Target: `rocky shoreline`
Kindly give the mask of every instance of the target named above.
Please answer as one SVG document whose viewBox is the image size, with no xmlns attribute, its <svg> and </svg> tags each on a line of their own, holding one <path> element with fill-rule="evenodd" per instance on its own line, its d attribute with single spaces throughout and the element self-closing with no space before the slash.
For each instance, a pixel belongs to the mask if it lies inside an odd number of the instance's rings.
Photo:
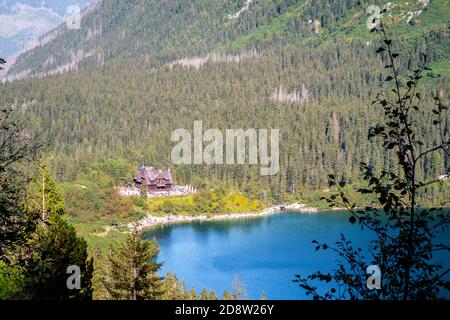
<svg viewBox="0 0 450 320">
<path fill-rule="evenodd" d="M 139 232 L 160 225 L 165 225 L 185 223 L 200 221 L 210 221 L 233 220 L 247 218 L 255 218 L 286 212 L 296 212 L 315 213 L 319 211 L 317 208 L 309 207 L 303 204 L 296 203 L 285 206 L 275 206 L 268 208 L 261 212 L 255 213 L 246 213 L 224 214 L 209 216 L 205 215 L 197 216 L 173 215 L 161 216 L 163 217 L 150 215 L 140 220 L 137 225 L 134 223 L 130 223 L 127 225 L 129 229 L 137 228 Z"/>
</svg>

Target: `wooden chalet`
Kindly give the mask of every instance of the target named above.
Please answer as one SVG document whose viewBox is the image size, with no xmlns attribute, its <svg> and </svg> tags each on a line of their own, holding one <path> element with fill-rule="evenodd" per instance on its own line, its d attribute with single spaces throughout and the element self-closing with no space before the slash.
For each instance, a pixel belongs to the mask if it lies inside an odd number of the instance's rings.
<svg viewBox="0 0 450 320">
<path fill-rule="evenodd" d="M 145 184 L 149 193 L 162 192 L 169 192 L 173 191 L 174 187 L 174 182 L 171 174 L 170 169 L 166 170 L 158 170 L 152 167 L 143 166 L 135 172 L 134 183 L 136 188 L 141 188 L 142 184 Z"/>
</svg>

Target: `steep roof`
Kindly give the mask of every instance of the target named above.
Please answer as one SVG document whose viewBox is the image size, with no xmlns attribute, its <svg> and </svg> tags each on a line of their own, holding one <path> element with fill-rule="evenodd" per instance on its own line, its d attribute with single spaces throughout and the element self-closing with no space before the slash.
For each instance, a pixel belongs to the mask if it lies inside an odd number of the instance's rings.
<svg viewBox="0 0 450 320">
<path fill-rule="evenodd" d="M 138 170 L 135 175 L 135 181 L 139 183 L 142 183 L 142 179 L 144 179 L 147 185 L 154 184 L 156 180 L 165 180 L 167 185 L 168 184 L 173 184 L 173 179 L 171 174 L 170 169 L 164 170 L 158 170 L 152 167 L 148 167 L 144 166 L 139 169 Z"/>
</svg>

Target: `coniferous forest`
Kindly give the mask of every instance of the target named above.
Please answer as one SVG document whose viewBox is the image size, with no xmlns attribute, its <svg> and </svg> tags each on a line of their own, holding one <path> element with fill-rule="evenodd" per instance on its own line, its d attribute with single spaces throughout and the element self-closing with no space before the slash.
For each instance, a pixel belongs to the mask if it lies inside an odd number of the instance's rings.
<svg viewBox="0 0 450 320">
<path fill-rule="evenodd" d="M 176 215 L 211 216 L 230 213 L 259 212 L 274 205 L 297 203 L 320 209 L 328 209 L 330 195 L 338 208 L 346 207 L 345 191 L 358 208 L 382 207 L 386 204 L 374 193 L 361 194 L 358 190 L 372 186 L 373 180 L 364 179 L 369 166 L 375 175 L 387 172 L 401 176 L 406 174 L 395 145 L 388 147 L 379 139 L 369 139 L 369 129 L 379 124 L 387 113 L 383 105 L 376 105 L 379 92 L 391 92 L 393 80 L 404 90 L 412 87 L 406 75 L 421 67 L 420 82 L 411 97 L 418 97 L 417 111 L 408 118 L 416 125 L 417 153 L 425 153 L 415 169 L 415 178 L 422 181 L 439 180 L 414 191 L 414 203 L 419 207 L 448 207 L 450 199 L 450 180 L 441 178 L 450 174 L 450 156 L 445 148 L 427 153 L 449 139 L 449 111 L 446 107 L 450 96 L 450 4 L 448 0 L 421 1 L 305 0 L 194 0 L 190 1 L 170 0 L 104 0 L 95 2 L 82 11 L 81 30 L 72 30 L 63 25 L 40 38 L 38 45 L 16 57 L 1 73 L 0 96 L 0 299 L 48 299 L 191 300 L 242 299 L 246 296 L 244 284 L 234 283 L 224 293 L 199 287 L 191 289 L 174 273 L 161 274 L 158 241 L 142 240 L 137 228 L 126 227 L 150 214 L 157 216 Z M 193 131 L 195 121 L 203 121 L 203 129 L 280 129 L 280 170 L 275 176 L 260 176 L 260 165 L 173 164 L 171 134 L 179 128 Z M 136 169 L 145 165 L 170 169 L 177 185 L 191 185 L 199 192 L 183 198 L 149 199 L 143 196 L 127 197 L 120 196 L 116 188 L 132 185 Z M 66 289 L 67 265 L 78 265 L 82 275 L 81 290 L 72 291 Z M 389 52 L 378 48 L 387 44 L 395 54 L 397 80 L 392 78 Z M 381 18 L 387 38 L 383 38 L 378 25 Z M 369 10 L 369 6 L 379 7 L 381 16 Z M 407 184 L 398 184 L 398 193 L 407 188 Z"/>
</svg>

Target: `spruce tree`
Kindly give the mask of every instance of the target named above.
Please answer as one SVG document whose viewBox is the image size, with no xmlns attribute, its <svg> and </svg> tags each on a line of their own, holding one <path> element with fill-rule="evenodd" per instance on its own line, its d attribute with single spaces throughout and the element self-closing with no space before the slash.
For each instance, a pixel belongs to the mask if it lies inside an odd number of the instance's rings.
<svg viewBox="0 0 450 320">
<path fill-rule="evenodd" d="M 209 300 L 218 300 L 217 296 L 214 290 L 211 290 L 209 294 Z"/>
<path fill-rule="evenodd" d="M 195 289 L 194 286 L 192 286 L 190 291 L 189 294 L 189 300 L 198 300 L 198 297 Z"/>
<path fill-rule="evenodd" d="M 19 272 L 23 278 L 20 296 L 30 299 L 51 300 L 86 299 L 92 299 L 92 288 L 91 284 L 93 271 L 92 260 L 88 257 L 87 246 L 86 242 L 77 236 L 75 229 L 62 218 L 64 211 L 64 204 L 62 198 L 50 174 L 43 172 L 42 179 L 45 186 L 41 191 L 43 202 L 47 208 L 44 220 L 40 214 L 33 215 L 29 212 L 37 213 L 42 210 L 30 202 L 33 196 L 21 200 L 26 203 L 16 208 L 34 217 L 35 228 L 29 230 L 20 245 L 10 246 L 8 258 L 9 267 Z M 78 267 L 80 272 L 80 288 L 69 289 L 68 282 L 70 275 L 68 268 L 73 266 Z"/>
<path fill-rule="evenodd" d="M 24 133 L 26 129 L 25 124 L 17 120 L 16 112 L 9 109 L 1 109 L 0 112 L 0 260 L 9 263 L 11 259 L 8 255 L 17 247 L 19 247 L 25 243 L 27 236 L 36 228 L 36 212 L 24 209 L 25 192 L 27 181 L 26 169 L 23 165 L 34 158 L 41 145 Z"/>
<path fill-rule="evenodd" d="M 30 192 L 28 202 L 29 209 L 40 212 L 41 220 L 46 221 L 51 214 L 62 215 L 65 213 L 64 208 L 64 201 L 63 196 L 54 180 L 51 172 L 45 164 L 41 164 L 39 170 L 39 178 L 34 179 L 34 183 L 33 188 Z"/>
<path fill-rule="evenodd" d="M 26 246 L 24 256 L 29 255 L 25 263 L 24 269 L 26 289 L 26 294 L 29 299 L 48 300 L 69 300 L 73 299 L 80 300 L 92 299 L 92 286 L 93 264 L 92 260 L 88 255 L 88 249 L 86 241 L 78 237 L 74 228 L 69 224 L 60 215 L 52 214 L 46 223 L 41 222 L 36 231 Z M 68 284 L 68 279 L 71 275 L 67 269 L 72 266 L 75 266 L 79 268 L 81 280 L 79 289 L 69 289 Z"/>
<path fill-rule="evenodd" d="M 173 275 L 169 272 L 167 272 L 165 279 L 165 285 L 164 300 L 178 300 L 180 296 L 178 280 L 176 275 Z"/>
<path fill-rule="evenodd" d="M 182 280 L 180 291 L 181 295 L 181 300 L 186 300 L 188 299 L 188 295 L 185 282 L 186 281 Z"/>
<path fill-rule="evenodd" d="M 222 297 L 222 300 L 237 300 L 237 296 L 235 294 L 228 292 L 230 291 L 224 290 Z"/>
<path fill-rule="evenodd" d="M 208 294 L 206 289 L 204 287 L 201 291 L 200 296 L 200 300 L 209 300 Z"/>
<path fill-rule="evenodd" d="M 164 284 L 163 280 L 157 273 L 163 264 L 156 261 L 159 251 L 158 243 L 154 240 L 150 241 L 141 239 L 136 227 L 129 236 L 126 243 L 110 251 L 108 259 L 108 273 L 104 280 L 104 284 L 111 298 L 117 300 L 154 300 L 162 298 L 164 291 Z"/>
</svg>

